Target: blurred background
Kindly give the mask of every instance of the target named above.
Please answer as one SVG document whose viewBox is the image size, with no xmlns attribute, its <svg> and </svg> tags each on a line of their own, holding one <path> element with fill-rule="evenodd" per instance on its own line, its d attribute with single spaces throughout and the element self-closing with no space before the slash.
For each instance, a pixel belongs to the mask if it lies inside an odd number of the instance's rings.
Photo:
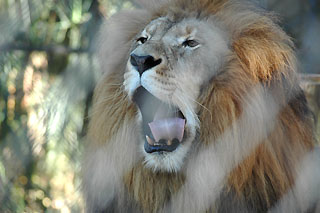
<svg viewBox="0 0 320 213">
<path fill-rule="evenodd" d="M 99 67 L 94 54 L 94 42 L 101 22 L 122 8 L 132 8 L 136 6 L 135 2 L 123 0 L 0 0 L 0 212 L 83 212 L 83 202 L 80 191 L 80 182 L 79 177 L 81 153 L 83 146 L 82 138 L 85 133 L 94 85 L 100 74 Z M 300 62 L 302 83 L 316 117 L 320 117 L 320 0 L 254 0 L 257 4 L 280 15 L 281 23 L 285 30 L 294 40 Z M 319 136 L 320 128 L 318 124 L 317 131 Z"/>
</svg>

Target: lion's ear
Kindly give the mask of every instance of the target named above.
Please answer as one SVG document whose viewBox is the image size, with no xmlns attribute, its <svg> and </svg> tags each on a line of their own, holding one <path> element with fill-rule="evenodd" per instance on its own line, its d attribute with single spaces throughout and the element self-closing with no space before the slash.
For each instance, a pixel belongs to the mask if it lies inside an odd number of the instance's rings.
<svg viewBox="0 0 320 213">
<path fill-rule="evenodd" d="M 287 73 L 296 70 L 296 62 L 293 49 L 293 44 L 291 40 L 279 27 L 275 25 L 269 20 L 268 22 L 261 21 L 252 24 L 242 31 L 239 35 L 237 39 L 235 39 L 232 46 L 243 69 L 256 80 L 265 82 L 271 79 L 280 78 L 284 76 L 288 76 Z"/>
<path fill-rule="evenodd" d="M 118 13 L 109 18 L 101 27 L 96 44 L 99 62 L 101 66 L 103 73 L 109 72 L 111 73 L 117 71 L 117 72 L 125 70 L 118 70 L 124 67 L 126 63 L 132 39 L 150 22 L 151 16 L 146 10 L 136 9 L 137 10 L 123 11 Z"/>
</svg>

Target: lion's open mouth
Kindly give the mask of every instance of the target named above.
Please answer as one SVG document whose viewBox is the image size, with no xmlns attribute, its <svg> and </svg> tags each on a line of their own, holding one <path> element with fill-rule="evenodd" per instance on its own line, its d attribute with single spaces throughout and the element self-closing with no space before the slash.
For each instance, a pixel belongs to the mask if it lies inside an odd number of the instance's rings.
<svg viewBox="0 0 320 213">
<path fill-rule="evenodd" d="M 184 116 L 178 108 L 165 103 L 154 96 L 150 93 L 143 87 L 139 87 L 135 92 L 132 100 L 136 103 L 140 110 L 142 115 L 143 129 L 143 133 L 145 136 L 145 141 L 144 148 L 147 153 L 160 152 L 171 152 L 175 150 L 180 145 L 184 138 L 185 134 L 185 125 L 186 121 Z"/>
</svg>

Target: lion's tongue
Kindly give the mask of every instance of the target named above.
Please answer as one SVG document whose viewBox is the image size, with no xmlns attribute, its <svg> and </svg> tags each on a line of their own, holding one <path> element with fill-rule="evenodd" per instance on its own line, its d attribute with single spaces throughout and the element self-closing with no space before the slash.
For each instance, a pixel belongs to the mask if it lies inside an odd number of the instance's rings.
<svg viewBox="0 0 320 213">
<path fill-rule="evenodd" d="M 173 118 L 168 118 L 157 120 L 153 120 L 155 121 L 148 123 L 154 138 L 157 142 L 161 139 L 172 140 L 176 138 L 181 142 L 184 134 L 185 119 L 175 117 Z"/>
</svg>

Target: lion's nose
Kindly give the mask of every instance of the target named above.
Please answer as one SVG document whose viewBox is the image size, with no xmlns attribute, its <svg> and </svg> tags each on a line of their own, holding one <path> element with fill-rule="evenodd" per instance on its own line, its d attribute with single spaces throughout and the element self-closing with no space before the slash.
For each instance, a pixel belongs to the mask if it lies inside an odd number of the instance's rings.
<svg viewBox="0 0 320 213">
<path fill-rule="evenodd" d="M 161 63 L 161 59 L 154 60 L 156 59 L 152 56 L 151 55 L 139 56 L 135 54 L 131 54 L 130 57 L 130 62 L 137 70 L 140 74 L 140 77 L 143 73 L 143 72 L 156 66 L 160 64 Z"/>
</svg>

